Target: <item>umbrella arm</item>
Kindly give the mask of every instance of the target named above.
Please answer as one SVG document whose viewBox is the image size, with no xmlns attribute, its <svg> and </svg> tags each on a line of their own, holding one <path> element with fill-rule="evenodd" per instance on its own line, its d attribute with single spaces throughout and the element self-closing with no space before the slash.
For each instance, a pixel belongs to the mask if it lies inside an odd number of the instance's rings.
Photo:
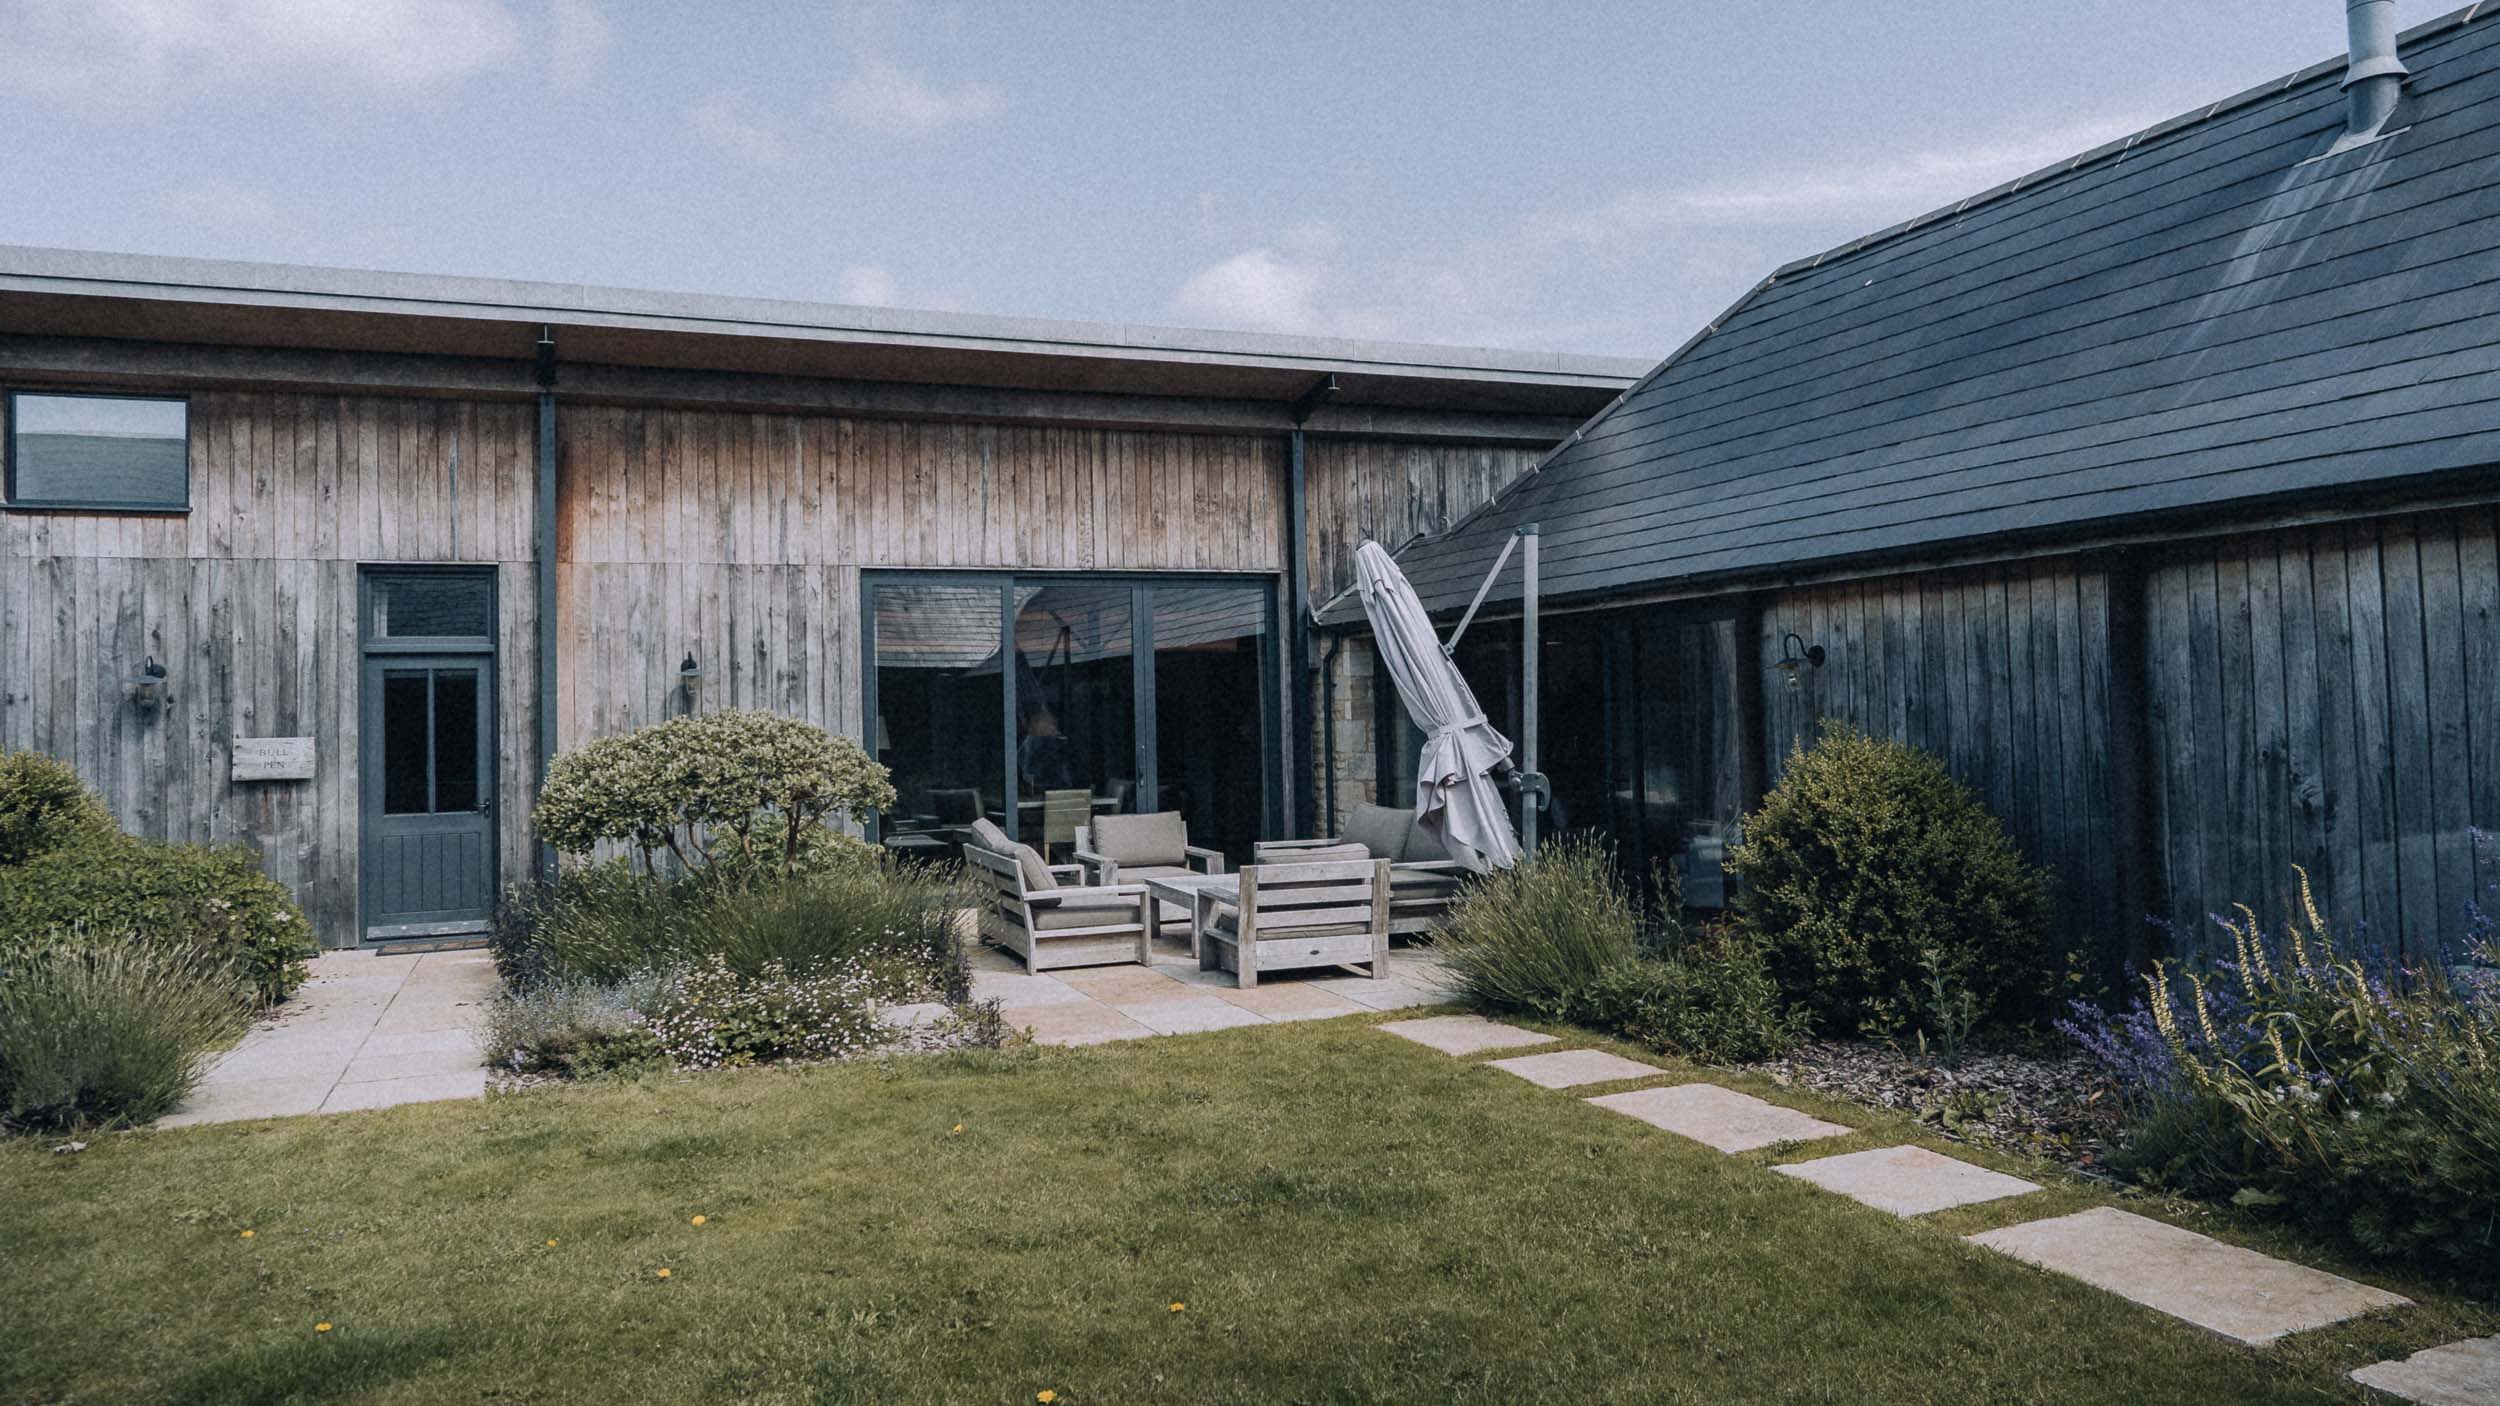
<svg viewBox="0 0 2500 1406">
<path fill-rule="evenodd" d="M 1506 761 L 1496 769 L 1493 778 L 1498 787 L 1517 793 L 1539 812 L 1549 809 L 1551 794 L 1550 779 L 1543 773 L 1525 771 Z"/>
</svg>

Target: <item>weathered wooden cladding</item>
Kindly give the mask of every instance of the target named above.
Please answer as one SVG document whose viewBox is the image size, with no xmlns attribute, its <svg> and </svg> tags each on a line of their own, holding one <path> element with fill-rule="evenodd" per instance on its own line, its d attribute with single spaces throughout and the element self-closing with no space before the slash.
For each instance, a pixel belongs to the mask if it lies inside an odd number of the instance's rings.
<svg viewBox="0 0 2500 1406">
<path fill-rule="evenodd" d="M 2110 575 L 2092 558 L 2062 558 L 1793 589 L 1773 596 L 1762 625 L 1765 659 L 1777 660 L 1787 631 L 1829 650 L 1827 665 L 1764 691 L 1771 764 L 1828 716 L 1931 750 L 2009 826 L 2025 852 L 2058 874 L 2061 935 L 2101 952 L 2126 952 L 2137 918 L 2120 910 L 2116 866 L 2127 863 L 2113 782 L 2113 709 L 2139 711 L 2152 810 L 2149 849 L 2161 876 L 2170 951 L 2212 950 L 2219 935 L 2209 917 L 2244 902 L 2272 924 L 2294 910 L 2297 864 L 2310 874 L 2317 899 L 2342 931 L 2418 952 L 2457 942 L 2500 869 L 2473 851 L 2472 830 L 2500 827 L 2500 526 L 2491 505 L 2171 543 L 2145 553 L 2143 696 L 2121 697 L 2111 688 Z"/>
<path fill-rule="evenodd" d="M 1367 537 L 1395 549 L 1418 533 L 1443 531 L 1535 464 L 1545 449 L 1313 436 L 1307 448 L 1308 540 L 1311 596 L 1316 605 L 1352 586 L 1354 552 Z"/>
<path fill-rule="evenodd" d="M 522 872 L 534 773 L 528 727 L 536 681 L 527 644 L 535 615 L 527 565 L 534 519 L 529 407 L 498 403 L 216 391 L 190 397 L 191 511 L 187 514 L 0 513 L 0 744 L 70 758 L 133 833 L 166 840 L 253 843 L 271 874 L 297 890 L 322 941 L 343 944 L 357 938 L 359 754 L 355 723 L 360 682 L 357 577 L 362 563 L 457 562 L 497 566 L 504 638 L 500 678 L 502 826 L 505 872 Z M 320 766 L 310 782 L 230 782 L 231 738 L 272 735 L 315 737 Z M 131 700 L 130 679 L 151 655 L 170 671 L 161 708 L 143 713 Z"/>
<path fill-rule="evenodd" d="M 2297 863 L 2310 873 L 2318 900 L 2347 932 L 2359 926 L 2373 942 L 2425 950 L 2433 940 L 2453 944 L 2466 930 L 2466 908 L 2500 872 L 2476 859 L 2469 833 L 2500 822 L 2500 538 L 2492 506 L 2365 520 L 2173 547 L 2147 582 L 2156 837 L 2175 895 L 2169 916 L 2180 935 L 2212 940 L 2207 916 L 2243 901 L 2271 920 L 2291 908 Z"/>
<path fill-rule="evenodd" d="M 2082 947 L 2121 941 L 2122 916 L 2113 904 L 2106 575 L 2095 566 L 2067 559 L 1866 580 L 1790 590 L 1769 598 L 1761 620 L 1761 658 L 1775 664 L 1788 632 L 1826 650 L 1826 665 L 1798 669 L 1794 688 L 1775 676 L 1762 691 L 1768 767 L 1775 782 L 1793 746 L 1813 741 L 1826 717 L 1933 752 L 1996 814 L 2006 819 L 2019 847 L 2058 878 L 2057 923 L 2060 937 Z"/>
</svg>

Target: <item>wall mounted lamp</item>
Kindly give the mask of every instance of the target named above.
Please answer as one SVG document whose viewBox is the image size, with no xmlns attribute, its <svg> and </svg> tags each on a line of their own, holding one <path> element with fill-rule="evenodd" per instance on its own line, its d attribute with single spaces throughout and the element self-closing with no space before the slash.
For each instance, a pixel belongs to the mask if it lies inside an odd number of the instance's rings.
<svg viewBox="0 0 2500 1406">
<path fill-rule="evenodd" d="M 691 714 L 699 701 L 703 672 L 690 650 L 685 656 L 678 670 L 678 677 L 684 696 L 686 710 Z"/>
<path fill-rule="evenodd" d="M 131 680 L 132 699 L 141 710 L 155 711 L 164 701 L 168 671 L 150 655 Z"/>
<path fill-rule="evenodd" d="M 1825 664 L 1828 655 L 1825 647 L 1819 644 L 1809 645 L 1794 631 L 1785 633 L 1782 643 L 1782 657 L 1774 665 L 1784 673 L 1787 686 L 1794 688 L 1799 685 L 1802 670 L 1809 667 L 1820 668 Z"/>
</svg>

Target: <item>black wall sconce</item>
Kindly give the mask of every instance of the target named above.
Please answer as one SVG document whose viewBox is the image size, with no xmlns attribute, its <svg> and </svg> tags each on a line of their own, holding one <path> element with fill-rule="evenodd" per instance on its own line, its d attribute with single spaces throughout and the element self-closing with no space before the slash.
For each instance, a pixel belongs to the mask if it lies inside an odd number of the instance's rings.
<svg viewBox="0 0 2500 1406">
<path fill-rule="evenodd" d="M 131 695 L 134 703 L 143 711 L 153 712 L 161 706 L 165 698 L 168 673 L 163 665 L 150 656 L 131 680 Z"/>
<path fill-rule="evenodd" d="M 1799 685 L 1801 671 L 1807 667 L 1820 668 L 1825 664 L 1828 655 L 1825 647 L 1819 644 L 1809 645 L 1794 631 L 1784 634 L 1782 645 L 1782 656 L 1775 666 L 1784 673 L 1787 686 L 1793 689 Z"/>
<path fill-rule="evenodd" d="M 690 650 L 685 656 L 678 670 L 678 680 L 684 696 L 684 705 L 687 712 L 692 713 L 699 701 L 703 672 Z"/>
</svg>

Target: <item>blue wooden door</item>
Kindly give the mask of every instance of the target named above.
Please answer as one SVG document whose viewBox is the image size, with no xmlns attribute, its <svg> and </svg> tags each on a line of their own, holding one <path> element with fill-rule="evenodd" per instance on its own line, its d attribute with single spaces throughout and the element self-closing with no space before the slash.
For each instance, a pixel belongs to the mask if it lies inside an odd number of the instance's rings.
<svg viewBox="0 0 2500 1406">
<path fill-rule="evenodd" d="M 365 936 L 368 942 L 457 935 L 482 931 L 491 919 L 497 890 L 493 698 L 494 668 L 492 655 L 380 655 L 366 658 L 363 685 L 363 833 Z"/>
</svg>

